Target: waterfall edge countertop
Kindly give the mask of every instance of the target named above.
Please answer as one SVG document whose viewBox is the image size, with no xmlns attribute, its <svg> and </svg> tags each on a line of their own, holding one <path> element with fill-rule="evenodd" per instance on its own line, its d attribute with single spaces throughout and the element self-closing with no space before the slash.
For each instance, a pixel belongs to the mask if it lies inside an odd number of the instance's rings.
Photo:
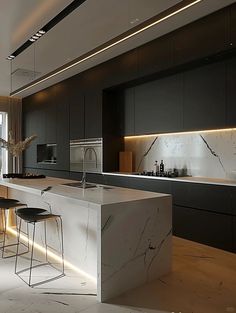
<svg viewBox="0 0 236 313">
<path fill-rule="evenodd" d="M 97 187 L 85 189 L 82 188 L 67 186 L 63 184 L 75 182 L 76 181 L 71 180 L 56 178 L 46 177 L 48 178 L 34 179 L 21 179 L 17 178 L 9 179 L 4 179 L 0 180 L 0 185 L 31 193 L 37 195 L 41 195 L 44 193 L 52 194 L 68 198 L 77 200 L 84 204 L 89 203 L 96 205 L 103 205 L 126 202 L 152 198 L 170 196 L 166 194 L 138 190 L 111 186 L 102 185 L 98 184 Z"/>
<path fill-rule="evenodd" d="M 62 185 L 75 181 L 48 177 L 40 179 L 4 179 L 0 181 L 0 185 L 8 187 L 8 197 L 16 199 L 30 207 L 38 207 L 49 209 L 54 213 L 61 216 L 63 224 L 63 235 L 65 246 L 65 260 L 70 262 L 75 267 L 91 277 L 97 282 L 97 299 L 102 302 L 119 295 L 128 290 L 135 288 L 167 274 L 171 270 L 172 256 L 172 202 L 171 195 L 103 185 L 93 188 L 84 189 Z M 56 224 L 51 223 L 47 229 L 48 237 L 55 241 Z M 40 227 L 36 243 L 42 246 L 42 230 Z"/>
</svg>

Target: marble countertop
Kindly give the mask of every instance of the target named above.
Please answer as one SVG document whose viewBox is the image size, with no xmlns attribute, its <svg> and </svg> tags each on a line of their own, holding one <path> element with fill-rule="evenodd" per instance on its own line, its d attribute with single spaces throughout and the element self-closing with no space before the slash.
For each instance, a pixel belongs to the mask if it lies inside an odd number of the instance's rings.
<svg viewBox="0 0 236 313">
<path fill-rule="evenodd" d="M 129 173 L 112 173 L 106 172 L 108 173 L 102 173 L 105 175 L 124 176 L 128 177 L 132 177 L 144 179 L 152 179 L 161 180 L 172 181 L 185 182 L 198 183 L 209 184 L 218 185 L 231 186 L 236 187 L 236 180 L 231 180 L 215 178 L 201 177 L 194 177 L 190 176 L 186 177 L 172 177 L 174 178 L 162 177 L 149 176 L 141 175 L 137 175 Z"/>
<path fill-rule="evenodd" d="M 0 185 L 26 192 L 28 192 L 37 195 L 42 195 L 43 190 L 49 187 L 53 187 L 44 193 L 56 195 L 80 201 L 81 204 L 86 204 L 90 203 L 100 205 L 119 203 L 125 202 L 134 201 L 145 199 L 166 197 L 170 195 L 132 189 L 116 187 L 112 186 L 107 186 L 98 184 L 97 187 L 85 189 L 67 186 L 62 184 L 74 182 L 76 181 L 71 180 L 56 178 L 46 177 L 48 178 L 36 179 L 4 179 L 0 180 Z"/>
</svg>

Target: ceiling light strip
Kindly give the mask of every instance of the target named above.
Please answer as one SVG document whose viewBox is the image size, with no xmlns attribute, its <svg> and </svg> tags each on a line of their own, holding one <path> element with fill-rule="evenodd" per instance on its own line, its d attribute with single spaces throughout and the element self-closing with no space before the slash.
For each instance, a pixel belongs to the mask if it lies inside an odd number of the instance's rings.
<svg viewBox="0 0 236 313">
<path fill-rule="evenodd" d="M 236 128 L 225 128 L 223 129 L 203 130 L 193 131 L 180 132 L 166 133 L 151 134 L 143 135 L 133 135 L 123 137 L 126 139 L 137 139 L 148 138 L 164 136 L 182 135 L 186 135 L 204 133 L 212 133 L 225 132 L 236 131 Z"/>
<path fill-rule="evenodd" d="M 191 2 L 187 1 L 183 1 L 170 9 L 176 8 L 173 12 L 168 13 L 171 10 L 169 9 L 163 12 L 156 17 L 155 18 L 159 17 L 156 21 L 153 21 L 154 17 L 150 19 L 148 24 L 144 26 L 141 26 L 147 23 L 147 21 L 140 25 L 136 26 L 130 34 L 126 35 L 129 31 L 121 35 L 101 46 L 93 50 L 77 59 L 66 65 L 50 73 L 39 79 L 35 82 L 17 90 L 9 94 L 12 96 L 16 95 L 46 81 L 51 78 L 60 74 L 68 70 L 81 63 L 86 61 L 103 52 L 129 39 L 154 26 L 170 18 L 191 7 L 204 0 L 196 0 Z M 167 14 L 162 17 L 160 17 L 164 14 L 163 13 Z M 185 5 L 180 7 L 184 2 Z"/>
</svg>

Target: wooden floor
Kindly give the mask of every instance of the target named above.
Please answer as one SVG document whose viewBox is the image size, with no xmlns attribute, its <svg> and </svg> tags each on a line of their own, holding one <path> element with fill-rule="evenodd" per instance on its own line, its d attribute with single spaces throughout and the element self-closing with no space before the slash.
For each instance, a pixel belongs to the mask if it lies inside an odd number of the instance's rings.
<svg viewBox="0 0 236 313">
<path fill-rule="evenodd" d="M 179 313 L 211 313 L 236 312 L 236 254 L 229 253 L 224 251 L 175 237 L 173 239 L 173 269 L 171 273 L 159 280 L 132 291 L 112 301 L 115 304 L 125 305 L 163 311 Z"/>
</svg>

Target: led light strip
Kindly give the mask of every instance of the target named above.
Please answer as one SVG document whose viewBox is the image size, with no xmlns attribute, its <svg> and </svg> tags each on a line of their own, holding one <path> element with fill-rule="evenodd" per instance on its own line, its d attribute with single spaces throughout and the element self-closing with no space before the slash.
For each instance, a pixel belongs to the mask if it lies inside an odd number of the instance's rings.
<svg viewBox="0 0 236 313">
<path fill-rule="evenodd" d="M 65 260 L 64 261 L 64 265 L 69 268 L 73 270 L 79 274 L 85 276 L 89 279 L 95 283 L 97 283 L 97 282 L 96 278 L 87 273 L 75 266 L 69 262 Z M 61 257 L 57 256 L 57 255 L 50 251 L 47 251 L 47 253 L 51 258 L 60 263 L 62 263 L 62 261 Z M 43 253 L 46 253 L 46 249 L 38 244 L 36 243 L 34 243 L 34 248 L 39 251 Z M 13 229 L 7 225 L 6 229 L 7 229 L 8 232 L 17 237 L 17 232 Z M 24 242 L 28 243 L 28 238 L 22 234 L 21 233 L 20 237 Z M 33 241 L 29 240 L 29 243 L 32 247 L 32 242 Z"/>
<path fill-rule="evenodd" d="M 165 16 L 161 18 L 130 34 L 110 44 L 109 44 L 102 48 L 73 63 L 68 66 L 53 73 L 32 84 L 31 84 L 24 88 L 15 92 L 11 93 L 11 97 L 12 96 L 16 95 L 33 87 L 55 76 L 60 74 L 73 67 L 97 55 L 119 44 L 152 27 L 166 20 L 191 7 L 204 0 L 196 0 L 192 2 L 173 12 L 168 14 Z"/>
<path fill-rule="evenodd" d="M 132 139 L 147 138 L 163 136 L 180 135 L 198 134 L 201 133 L 210 133 L 223 132 L 236 131 L 236 128 L 225 128 L 227 129 L 222 129 L 208 130 L 190 131 L 185 132 L 181 132 L 165 133 L 154 134 L 142 135 L 126 136 L 123 138 L 128 139 Z"/>
</svg>

